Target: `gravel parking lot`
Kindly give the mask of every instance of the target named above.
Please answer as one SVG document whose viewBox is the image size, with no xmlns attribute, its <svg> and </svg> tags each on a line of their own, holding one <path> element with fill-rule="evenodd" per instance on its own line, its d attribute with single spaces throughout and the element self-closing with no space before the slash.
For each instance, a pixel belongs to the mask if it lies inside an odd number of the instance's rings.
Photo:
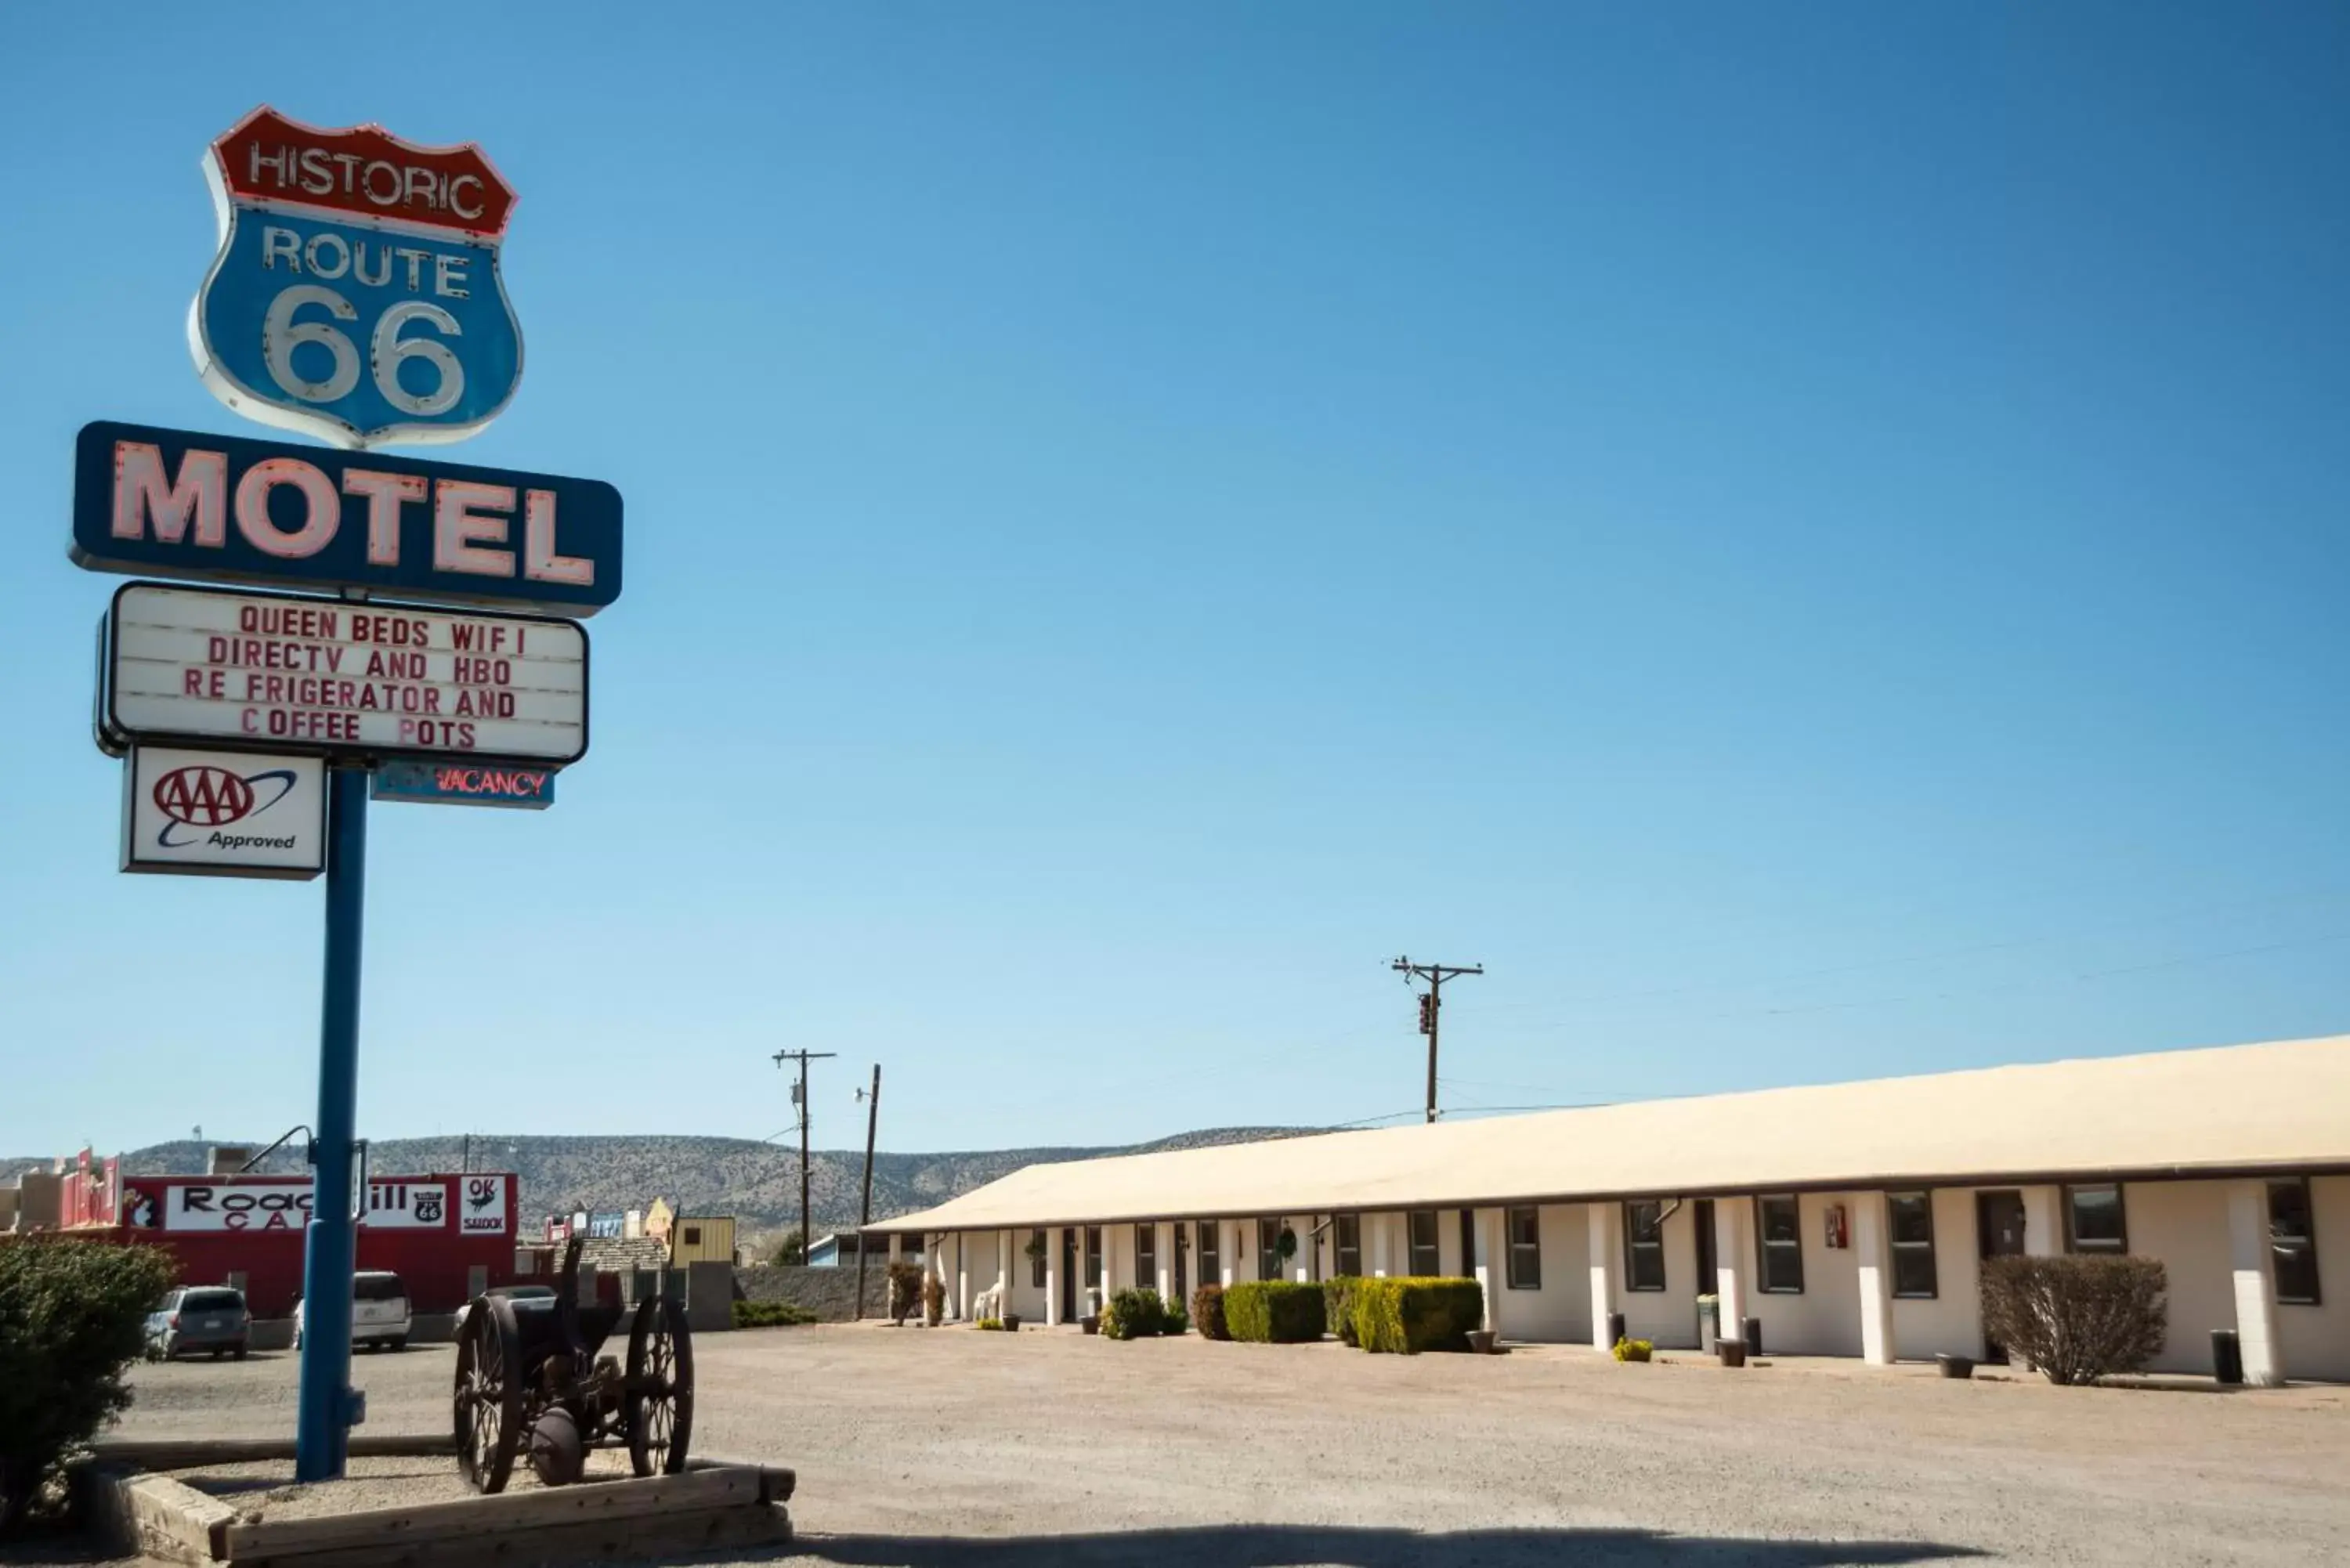
<svg viewBox="0 0 2350 1568">
<path fill-rule="evenodd" d="M 995 1568 L 1039 1563 L 1418 1565 L 1617 1563 L 1708 1568 L 1981 1560 L 2040 1563 L 2350 1563 L 2350 1390 L 2056 1389 L 2034 1380 L 1941 1381 L 1922 1371 L 1801 1362 L 1731 1372 L 1695 1362 L 1625 1366 L 1580 1348 L 1536 1347 L 1501 1357 L 1371 1357 L 1336 1345 L 1272 1347 L 1180 1340 L 1118 1344 L 1062 1332 L 1004 1335 L 867 1325 L 743 1332 L 702 1339 L 695 1449 L 795 1466 L 800 1543 L 777 1563 Z M 265 1355 L 245 1363 L 141 1367 L 127 1433 L 160 1436 L 286 1434 L 293 1425 L 294 1358 Z M 452 1353 L 443 1347 L 356 1358 L 375 1431 L 442 1429 Z"/>
</svg>

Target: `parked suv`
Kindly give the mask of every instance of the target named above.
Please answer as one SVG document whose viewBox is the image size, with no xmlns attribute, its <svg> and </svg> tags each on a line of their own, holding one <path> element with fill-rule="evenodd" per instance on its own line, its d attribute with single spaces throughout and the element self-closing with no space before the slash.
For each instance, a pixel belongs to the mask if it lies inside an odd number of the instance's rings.
<svg viewBox="0 0 2350 1568">
<path fill-rule="evenodd" d="M 404 1349 L 411 1326 L 411 1305 L 404 1285 L 398 1275 L 389 1272 L 363 1271 L 355 1274 L 351 1334 L 353 1346 L 388 1346 L 396 1351 Z M 294 1315 L 294 1345 L 298 1349 L 303 1342 L 306 1303 L 296 1301 Z"/>
<path fill-rule="evenodd" d="M 223 1286 L 196 1286 L 173 1289 L 146 1321 L 149 1345 L 167 1360 L 187 1352 L 208 1351 L 214 1360 L 225 1353 L 244 1360 L 248 1347 L 250 1318 L 245 1299 L 238 1290 Z"/>
</svg>

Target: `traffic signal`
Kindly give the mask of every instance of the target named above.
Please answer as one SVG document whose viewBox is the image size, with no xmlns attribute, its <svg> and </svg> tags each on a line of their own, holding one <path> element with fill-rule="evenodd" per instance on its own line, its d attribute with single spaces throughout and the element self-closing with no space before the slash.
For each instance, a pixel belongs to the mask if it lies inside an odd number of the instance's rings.
<svg viewBox="0 0 2350 1568">
<path fill-rule="evenodd" d="M 1437 995 L 1432 992 L 1419 994 L 1419 1032 L 1424 1035 L 1432 1033 L 1434 1030 L 1438 1002 Z"/>
</svg>

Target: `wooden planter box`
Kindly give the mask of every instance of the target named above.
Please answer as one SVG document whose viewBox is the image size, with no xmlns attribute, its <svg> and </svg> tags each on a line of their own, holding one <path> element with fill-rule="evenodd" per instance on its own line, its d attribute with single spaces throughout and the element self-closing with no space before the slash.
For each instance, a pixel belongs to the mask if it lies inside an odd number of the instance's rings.
<svg viewBox="0 0 2350 1568">
<path fill-rule="evenodd" d="M 227 1501 L 178 1480 L 160 1467 L 193 1468 L 293 1457 L 291 1441 L 102 1445 L 79 1479 L 86 1514 L 99 1537 L 118 1552 L 192 1565 L 236 1564 L 244 1568 L 540 1568 L 589 1561 L 644 1559 L 777 1543 L 791 1539 L 786 1503 L 796 1481 L 791 1469 L 735 1461 L 697 1460 L 680 1475 L 619 1479 L 316 1517 L 248 1520 Z M 442 1452 L 456 1463 L 446 1439 L 381 1439 L 363 1444 L 354 1436 L 354 1456 Z"/>
</svg>

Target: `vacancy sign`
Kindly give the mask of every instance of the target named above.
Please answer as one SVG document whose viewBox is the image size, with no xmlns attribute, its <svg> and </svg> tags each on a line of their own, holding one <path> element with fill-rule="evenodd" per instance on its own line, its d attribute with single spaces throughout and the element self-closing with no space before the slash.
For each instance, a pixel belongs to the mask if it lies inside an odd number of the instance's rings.
<svg viewBox="0 0 2350 1568">
<path fill-rule="evenodd" d="M 124 871 L 306 879 L 317 876 L 324 867 L 326 812 L 325 761 L 320 757 L 191 751 L 140 746 L 126 766 L 121 867 Z"/>
<path fill-rule="evenodd" d="M 137 743 L 206 743 L 359 758 L 417 753 L 555 763 L 576 763 L 588 750 L 588 639 L 577 623 L 131 582 L 117 591 L 109 618 L 102 722 L 112 738 Z"/>
</svg>

